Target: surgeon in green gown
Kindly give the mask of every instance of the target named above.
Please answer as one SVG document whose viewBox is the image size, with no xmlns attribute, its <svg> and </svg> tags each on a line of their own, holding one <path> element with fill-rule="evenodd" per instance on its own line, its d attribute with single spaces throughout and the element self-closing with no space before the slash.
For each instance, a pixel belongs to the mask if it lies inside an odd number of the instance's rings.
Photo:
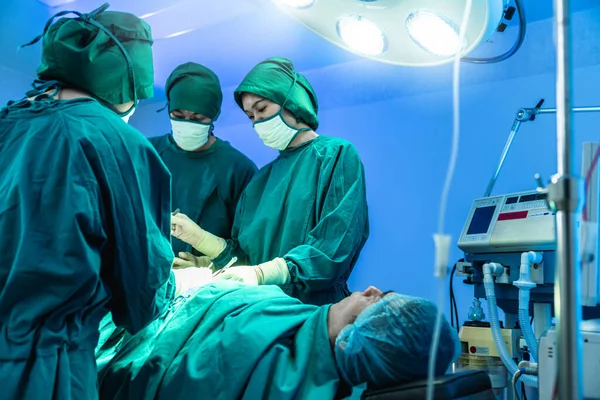
<svg viewBox="0 0 600 400">
<path fill-rule="evenodd" d="M 228 143 L 214 136 L 213 131 L 215 122 L 221 113 L 222 95 L 220 83 L 216 74 L 205 66 L 191 62 L 177 66 L 168 78 L 166 88 L 172 133 L 155 137 L 149 139 L 171 172 L 172 178 L 172 207 L 179 210 L 205 229 L 223 238 L 230 238 L 236 207 L 242 192 L 257 171 L 255 164 L 243 154 Z M 171 244 L 176 257 L 174 265 L 182 267 L 196 265 L 197 258 L 192 256 L 204 256 L 190 245 L 174 237 Z"/>
<path fill-rule="evenodd" d="M 220 278 L 239 280 L 249 284 L 279 285 L 286 293 L 308 304 L 319 305 L 336 302 L 349 295 L 347 280 L 368 237 L 369 228 L 364 169 L 357 151 L 352 144 L 342 139 L 317 135 L 315 131 L 318 127 L 318 103 L 314 90 L 304 76 L 296 72 L 292 63 L 285 58 L 270 58 L 254 67 L 235 91 L 235 100 L 248 116 L 265 145 L 280 151 L 278 158 L 260 170 L 244 192 L 239 202 L 230 240 L 226 240 L 197 225 L 183 213 L 172 217 L 172 234 L 191 245 L 212 259 L 217 267 L 222 267 L 237 257 L 237 264 L 219 275 Z"/>
<path fill-rule="evenodd" d="M 123 121 L 133 113 L 138 100 L 153 96 L 152 36 L 150 26 L 132 14 L 106 11 L 107 4 L 88 14 L 75 13 L 74 19 L 65 17 L 47 25 L 44 33 L 30 44 L 42 39 L 42 58 L 34 88 L 21 101 L 11 102 L 0 111 L 0 376 L 2 399 L 92 399 L 97 397 L 97 374 L 94 351 L 98 341 L 98 324 L 110 310 L 114 323 L 132 333 L 141 330 L 162 313 L 169 300 L 166 291 L 174 283 L 171 268 L 173 255 L 170 244 L 170 175 L 159 156 L 142 134 Z"/>
</svg>

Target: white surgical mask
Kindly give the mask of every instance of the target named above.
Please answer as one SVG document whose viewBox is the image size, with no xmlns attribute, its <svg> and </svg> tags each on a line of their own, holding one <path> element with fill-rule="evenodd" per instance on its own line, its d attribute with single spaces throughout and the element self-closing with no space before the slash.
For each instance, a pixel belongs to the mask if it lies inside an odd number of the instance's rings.
<svg viewBox="0 0 600 400">
<path fill-rule="evenodd" d="M 212 123 L 204 123 L 171 119 L 173 137 L 178 147 L 186 151 L 193 151 L 198 149 L 208 142 L 210 132 L 212 127 Z"/>
<path fill-rule="evenodd" d="M 298 129 L 290 127 L 283 118 L 281 111 L 271 117 L 254 123 L 254 128 L 258 135 L 265 145 L 274 149 L 281 151 L 285 150 L 290 144 L 299 132 L 300 132 L 306 129 Z"/>
<path fill-rule="evenodd" d="M 130 110 L 125 113 L 121 114 L 120 115 L 123 120 L 125 123 L 129 123 L 129 120 L 130 118 L 134 113 L 136 109 L 136 108 L 134 105 Z"/>
</svg>

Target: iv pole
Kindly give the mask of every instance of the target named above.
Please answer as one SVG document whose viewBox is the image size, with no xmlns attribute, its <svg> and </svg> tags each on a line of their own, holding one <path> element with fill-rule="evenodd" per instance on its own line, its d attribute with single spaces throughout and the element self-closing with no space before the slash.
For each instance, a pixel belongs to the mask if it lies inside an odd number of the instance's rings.
<svg viewBox="0 0 600 400">
<path fill-rule="evenodd" d="M 573 174 L 573 161 L 572 156 L 573 140 L 571 119 L 573 112 L 599 112 L 600 107 L 587 107 L 571 108 L 572 89 L 571 84 L 570 38 L 569 0 L 554 0 L 556 41 L 557 53 L 556 100 L 557 108 L 542 109 L 543 99 L 534 108 L 518 110 L 513 126 L 497 167 L 486 190 L 485 197 L 489 197 L 493 189 L 507 154 L 520 127 L 523 122 L 534 120 L 536 115 L 556 113 L 557 123 L 557 158 L 558 173 L 551 178 L 551 182 L 547 189 L 543 187 L 540 176 L 535 175 L 540 187 L 539 191 L 547 194 L 548 204 L 556 214 L 557 260 L 555 286 L 555 313 L 557 317 L 557 374 L 555 394 L 560 400 L 578 400 L 582 398 L 581 336 L 580 332 L 581 310 L 581 302 L 579 296 L 581 273 L 578 262 L 577 247 L 578 234 L 576 228 L 576 217 L 580 209 L 582 194 L 581 179 Z"/>
<path fill-rule="evenodd" d="M 582 187 L 580 179 L 572 174 L 573 170 L 572 148 L 573 140 L 571 120 L 572 114 L 571 100 L 572 92 L 571 83 L 572 79 L 570 53 L 571 39 L 571 31 L 569 11 L 569 0 L 555 0 L 555 12 L 557 55 L 556 101 L 557 127 L 557 142 L 558 172 L 551 180 L 548 190 L 548 201 L 556 211 L 557 257 L 555 288 L 555 310 L 557 318 L 557 389 L 556 393 L 561 400 L 578 400 L 582 398 L 582 386 L 581 341 L 580 326 L 582 309 L 579 294 L 581 273 L 577 259 L 577 242 L 576 219 L 580 204 Z"/>
</svg>

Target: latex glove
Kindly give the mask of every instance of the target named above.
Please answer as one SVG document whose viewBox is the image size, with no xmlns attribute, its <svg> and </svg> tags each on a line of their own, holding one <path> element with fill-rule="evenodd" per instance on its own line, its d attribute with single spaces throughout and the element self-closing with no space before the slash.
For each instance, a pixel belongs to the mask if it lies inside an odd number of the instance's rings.
<svg viewBox="0 0 600 400">
<path fill-rule="evenodd" d="M 236 267 L 231 267 L 216 276 L 214 280 L 230 280 L 242 282 L 249 285 L 258 285 L 258 278 L 256 268 L 252 266 L 238 266 Z"/>
<path fill-rule="evenodd" d="M 283 258 L 278 258 L 256 266 L 259 284 L 264 285 L 284 285 L 290 283 L 289 269 L 286 262 Z"/>
<path fill-rule="evenodd" d="M 173 268 L 201 267 L 211 267 L 212 261 L 209 257 L 203 256 L 197 257 L 192 254 L 188 252 L 179 252 L 178 255 L 180 257 L 175 257 L 173 263 Z"/>
<path fill-rule="evenodd" d="M 181 212 L 171 216 L 171 235 L 191 245 L 197 250 L 212 259 L 216 258 L 225 248 L 226 244 L 225 240 L 210 233 L 204 230 L 187 216 Z"/>
<path fill-rule="evenodd" d="M 250 285 L 284 285 L 290 282 L 289 269 L 284 259 L 280 258 L 277 258 L 273 260 L 256 266 L 244 266 L 232 267 L 215 277 L 216 280 L 221 279 L 229 279 L 243 282 Z"/>
<path fill-rule="evenodd" d="M 173 272 L 175 276 L 176 286 L 176 290 L 175 295 L 178 296 L 183 294 L 184 295 L 192 291 L 212 282 L 212 270 L 208 268 L 202 268 L 190 267 L 192 268 L 175 269 Z"/>
</svg>

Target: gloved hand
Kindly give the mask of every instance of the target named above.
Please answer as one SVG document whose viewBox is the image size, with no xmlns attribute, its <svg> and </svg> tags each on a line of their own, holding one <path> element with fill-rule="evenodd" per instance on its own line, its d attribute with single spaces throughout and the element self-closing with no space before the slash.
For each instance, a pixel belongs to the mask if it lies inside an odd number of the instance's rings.
<svg viewBox="0 0 600 400">
<path fill-rule="evenodd" d="M 252 266 L 238 266 L 229 268 L 223 272 L 215 276 L 215 280 L 230 280 L 242 282 L 249 285 L 258 285 L 258 279 L 257 275 L 256 268 Z"/>
<path fill-rule="evenodd" d="M 212 259 L 216 258 L 225 248 L 226 244 L 225 240 L 214 235 L 204 230 L 188 217 L 184 214 L 178 213 L 171 216 L 171 232 L 173 236 L 191 245 L 197 250 Z"/>
<path fill-rule="evenodd" d="M 286 262 L 283 258 L 275 258 L 275 259 L 257 266 L 257 272 L 259 284 L 263 285 L 284 285 L 289 283 L 291 279 L 289 273 L 289 269 Z"/>
<path fill-rule="evenodd" d="M 188 252 L 179 252 L 178 255 L 180 257 L 175 257 L 173 263 L 173 268 L 201 267 L 206 267 L 210 268 L 212 263 L 211 258 L 204 256 L 197 257 L 192 254 Z"/>
<path fill-rule="evenodd" d="M 207 284 L 212 282 L 212 270 L 208 268 L 202 268 L 190 267 L 192 268 L 175 269 L 173 272 L 175 276 L 176 286 L 176 290 L 175 295 L 178 296 L 183 294 L 184 295 L 195 289 L 197 289 Z"/>
<path fill-rule="evenodd" d="M 290 282 L 289 268 L 283 258 L 277 258 L 273 260 L 256 266 L 244 266 L 232 267 L 215 277 L 216 280 L 223 279 L 229 279 L 243 282 L 250 285 L 284 285 Z"/>
</svg>

